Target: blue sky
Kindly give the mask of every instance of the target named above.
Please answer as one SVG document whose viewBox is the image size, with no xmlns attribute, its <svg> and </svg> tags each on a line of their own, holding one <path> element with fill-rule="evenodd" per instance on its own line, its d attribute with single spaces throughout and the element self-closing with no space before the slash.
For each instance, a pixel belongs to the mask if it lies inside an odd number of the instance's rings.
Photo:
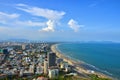
<svg viewBox="0 0 120 80">
<path fill-rule="evenodd" d="M 120 4 L 119 6 L 120 1 L 118 0 L 0 0 L 0 34 L 1 40 L 9 39 L 13 38 L 20 39 L 38 40 L 55 41 L 111 41 L 120 42 Z"/>
</svg>

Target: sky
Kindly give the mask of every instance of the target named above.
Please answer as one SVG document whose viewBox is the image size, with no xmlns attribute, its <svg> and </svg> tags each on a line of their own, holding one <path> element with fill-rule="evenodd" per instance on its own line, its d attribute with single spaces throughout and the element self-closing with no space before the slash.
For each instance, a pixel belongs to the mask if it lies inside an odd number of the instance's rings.
<svg viewBox="0 0 120 80">
<path fill-rule="evenodd" d="M 15 39 L 21 39 L 36 40 L 55 41 L 109 41 L 120 42 L 120 0 L 0 0 L 0 40 Z"/>
</svg>

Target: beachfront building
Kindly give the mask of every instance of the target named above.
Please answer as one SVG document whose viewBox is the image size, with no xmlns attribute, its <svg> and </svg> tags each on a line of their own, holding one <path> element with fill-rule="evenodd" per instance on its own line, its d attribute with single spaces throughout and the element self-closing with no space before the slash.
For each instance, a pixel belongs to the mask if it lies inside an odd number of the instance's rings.
<svg viewBox="0 0 120 80">
<path fill-rule="evenodd" d="M 49 70 L 49 75 L 48 73 L 49 78 L 57 78 L 59 75 L 59 70 L 57 69 L 49 69 L 48 72 Z"/>
<path fill-rule="evenodd" d="M 53 66 L 56 66 L 56 54 L 52 52 L 48 53 L 48 66 L 49 68 Z"/>
<path fill-rule="evenodd" d="M 71 66 L 70 68 L 69 66 L 65 68 L 65 72 L 70 72 L 71 70 Z"/>
<path fill-rule="evenodd" d="M 57 66 L 60 66 L 60 63 L 64 62 L 63 61 L 63 59 L 59 58 L 57 58 L 56 61 Z"/>
<path fill-rule="evenodd" d="M 71 68 L 67 62 L 61 62 L 60 67 L 62 69 L 66 71 L 64 72 L 70 72 L 71 70 Z"/>
<path fill-rule="evenodd" d="M 60 68 L 63 69 L 68 68 L 68 63 L 67 62 L 63 62 L 60 64 Z"/>
</svg>

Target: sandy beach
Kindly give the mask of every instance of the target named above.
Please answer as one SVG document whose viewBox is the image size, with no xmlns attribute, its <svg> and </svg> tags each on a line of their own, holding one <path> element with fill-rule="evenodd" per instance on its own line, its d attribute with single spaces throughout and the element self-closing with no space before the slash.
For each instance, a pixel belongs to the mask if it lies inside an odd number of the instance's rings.
<svg viewBox="0 0 120 80">
<path fill-rule="evenodd" d="M 55 53 L 56 53 L 56 56 L 63 59 L 65 61 L 69 63 L 69 65 L 70 65 L 74 66 L 76 71 L 81 74 L 81 73 L 84 74 L 95 74 L 102 78 L 111 78 L 112 80 L 112 78 L 102 73 L 94 71 L 90 71 L 89 69 L 85 69 L 79 65 L 81 64 L 85 64 L 81 61 L 76 61 L 72 59 L 71 59 L 68 57 L 64 55 L 56 49 L 57 44 L 55 44 L 51 46 L 51 50 Z"/>
</svg>

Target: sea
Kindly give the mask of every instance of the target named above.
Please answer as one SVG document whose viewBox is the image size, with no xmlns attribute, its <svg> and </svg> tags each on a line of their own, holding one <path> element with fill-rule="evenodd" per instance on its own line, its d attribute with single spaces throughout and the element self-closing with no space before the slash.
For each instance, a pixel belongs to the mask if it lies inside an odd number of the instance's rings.
<svg viewBox="0 0 120 80">
<path fill-rule="evenodd" d="M 119 80 L 120 80 L 120 43 L 88 43 L 90 42 L 85 43 L 81 43 L 77 42 L 78 43 L 61 43 L 56 45 L 56 49 L 68 57 L 77 61 L 81 61 L 85 63 L 84 65 L 80 65 L 84 67 L 84 68 L 86 67 L 87 69 L 94 70 L 101 72 L 105 74 L 113 77 L 118 79 Z"/>
</svg>

